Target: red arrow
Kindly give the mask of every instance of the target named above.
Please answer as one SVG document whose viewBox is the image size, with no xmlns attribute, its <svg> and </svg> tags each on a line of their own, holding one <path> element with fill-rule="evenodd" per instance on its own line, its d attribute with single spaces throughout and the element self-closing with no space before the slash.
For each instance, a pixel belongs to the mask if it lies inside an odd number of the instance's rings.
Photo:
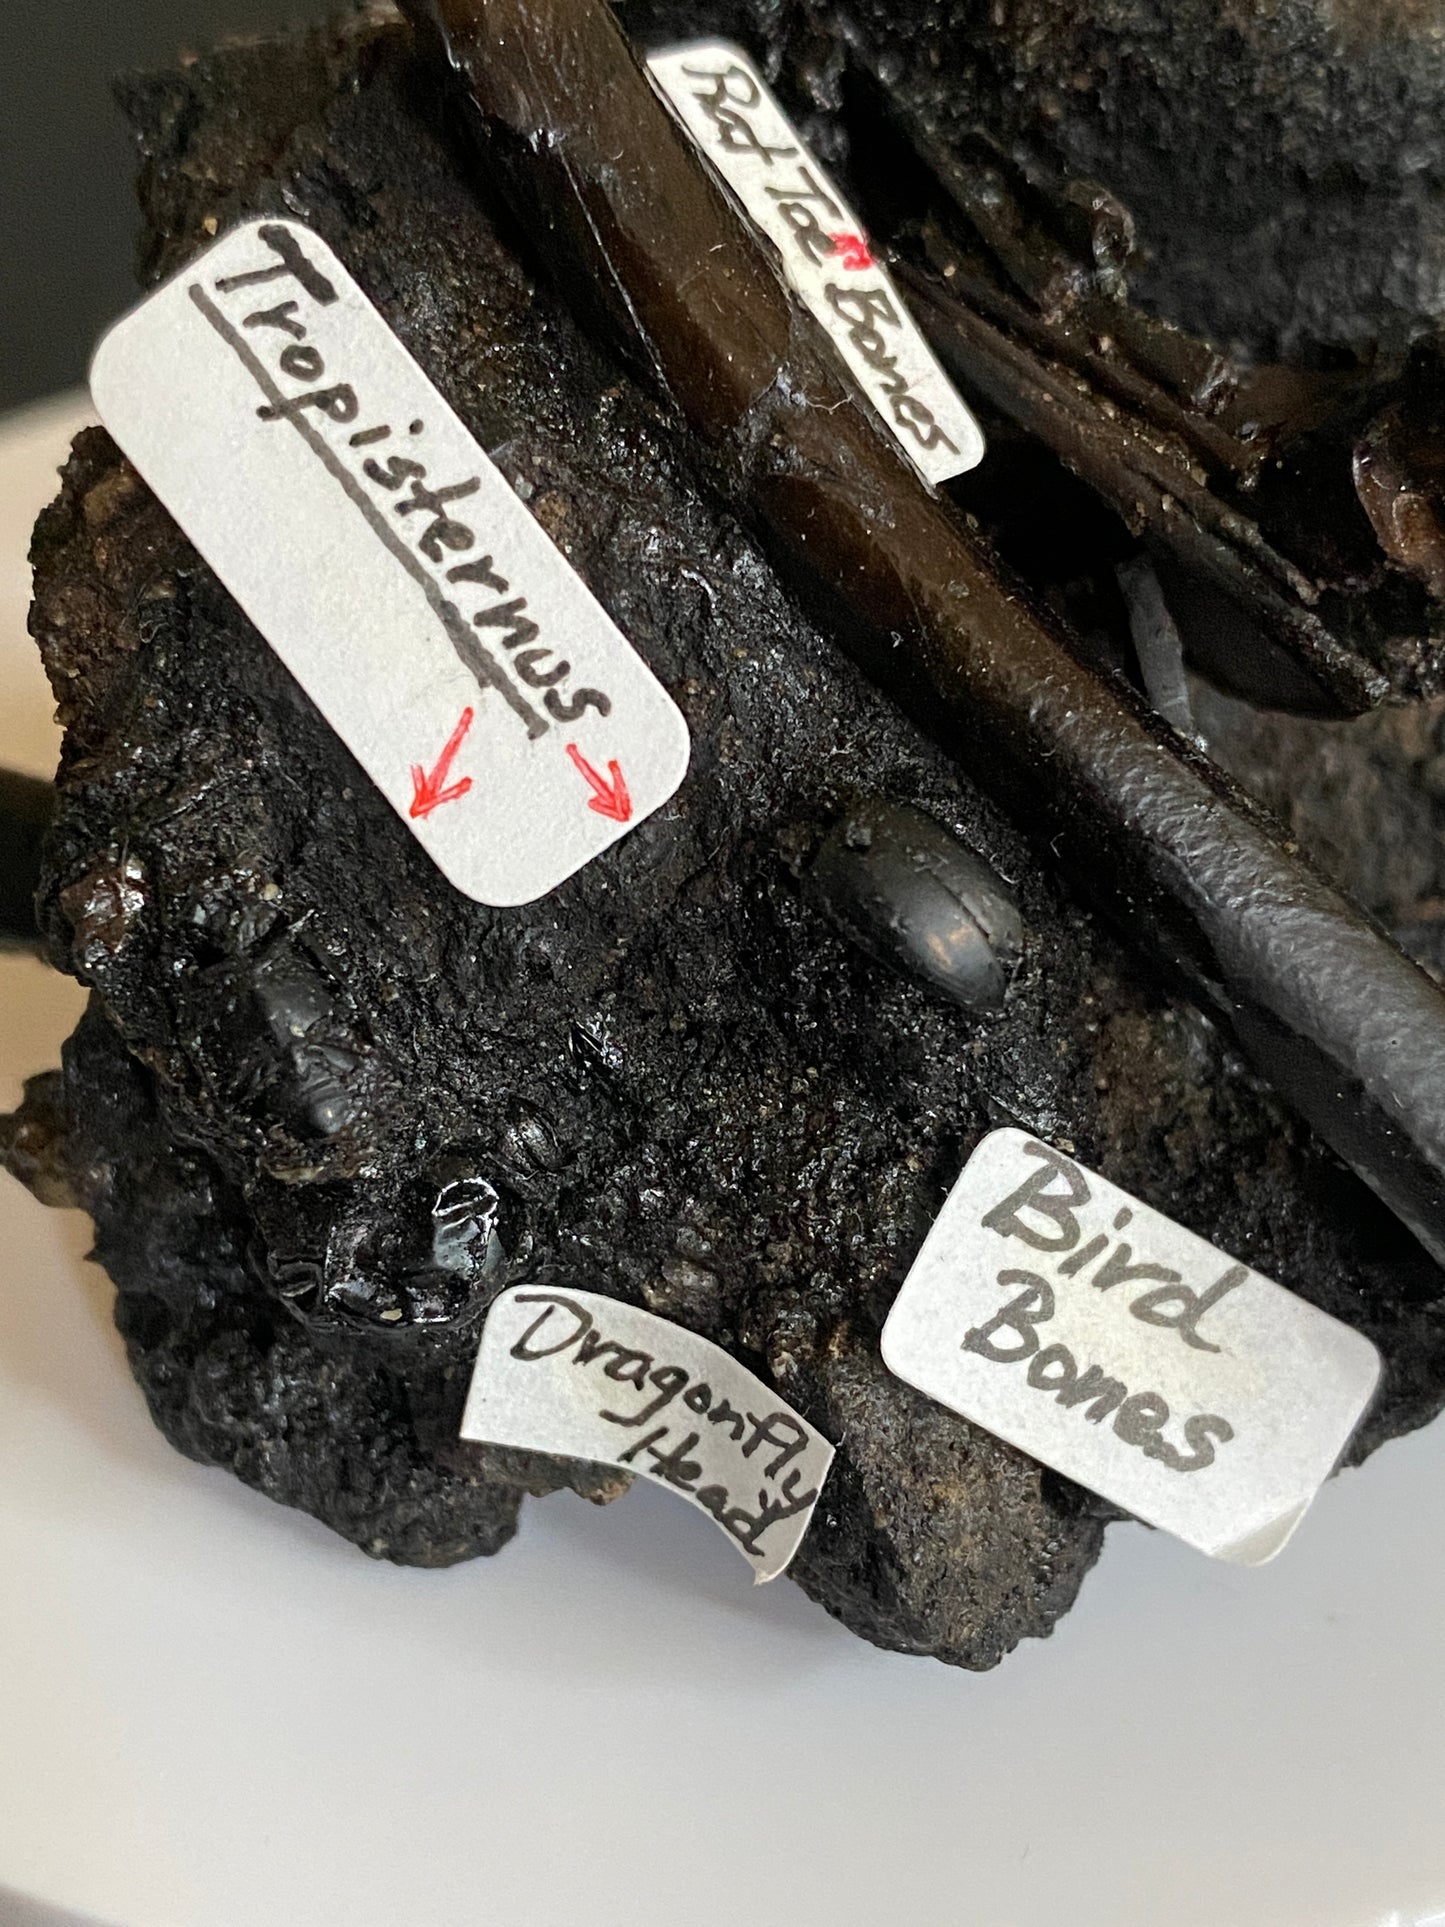
<svg viewBox="0 0 1445 1927">
<path fill-rule="evenodd" d="M 597 813 L 622 823 L 629 821 L 632 813 L 631 799 L 618 762 L 612 759 L 608 765 L 610 780 L 605 779 L 589 763 L 575 744 L 568 744 L 567 754 L 594 792 L 589 799 L 589 808 Z"/>
<path fill-rule="evenodd" d="M 446 787 L 449 770 L 473 722 L 474 711 L 469 707 L 464 710 L 458 723 L 448 740 L 433 770 L 429 774 L 421 766 L 411 765 L 414 794 L 408 813 L 413 820 L 429 815 L 435 808 L 460 798 L 472 788 L 472 778 L 464 777 L 455 784 Z"/>
</svg>

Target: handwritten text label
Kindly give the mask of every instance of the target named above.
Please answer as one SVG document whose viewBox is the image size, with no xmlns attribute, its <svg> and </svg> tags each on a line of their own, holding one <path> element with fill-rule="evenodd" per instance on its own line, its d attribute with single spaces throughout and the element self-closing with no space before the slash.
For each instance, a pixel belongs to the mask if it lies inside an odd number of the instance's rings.
<svg viewBox="0 0 1445 1927">
<path fill-rule="evenodd" d="M 757 1583 L 773 1579 L 786 1568 L 803 1536 L 834 1456 L 831 1444 L 718 1346 L 662 1318 L 598 1294 L 521 1286 L 504 1292 L 489 1310 L 462 1425 L 463 1438 L 619 1466 L 680 1492 L 715 1519 L 753 1568 Z"/>
<path fill-rule="evenodd" d="M 681 782 L 690 751 L 686 723 L 669 697 L 326 244 L 296 222 L 254 221 L 233 230 L 106 334 L 91 369 L 92 395 L 106 426 L 449 880 L 468 895 L 500 907 L 545 895 L 665 802 Z"/>
<path fill-rule="evenodd" d="M 950 1193 L 886 1321 L 881 1342 L 888 1369 L 934 1399 L 1138 1516 L 1218 1558 L 1261 1564 L 1281 1549 L 1340 1456 L 1373 1394 L 1381 1363 L 1369 1340 L 1054 1150 L 1014 1129 L 986 1136 Z"/>
<path fill-rule="evenodd" d="M 746 54 L 727 41 L 706 40 L 651 55 L 646 63 L 653 82 L 751 220 L 777 248 L 786 280 L 828 333 L 855 380 L 924 477 L 935 484 L 976 466 L 984 451 L 982 433 L 916 327 L 887 271 L 875 260 L 857 217 L 802 142 Z"/>
</svg>

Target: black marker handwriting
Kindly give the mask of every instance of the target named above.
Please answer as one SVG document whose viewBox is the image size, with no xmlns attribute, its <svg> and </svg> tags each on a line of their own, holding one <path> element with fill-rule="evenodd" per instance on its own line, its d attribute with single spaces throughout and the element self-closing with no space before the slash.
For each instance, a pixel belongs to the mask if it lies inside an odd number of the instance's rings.
<svg viewBox="0 0 1445 1927">
<path fill-rule="evenodd" d="M 818 1487 L 800 1491 L 801 1468 L 791 1463 L 807 1450 L 812 1438 L 809 1428 L 788 1409 L 762 1404 L 759 1411 L 738 1407 L 689 1368 L 606 1336 L 590 1310 L 561 1292 L 519 1292 L 513 1302 L 542 1308 L 509 1349 L 511 1358 L 529 1363 L 568 1356 L 573 1367 L 595 1367 L 611 1385 L 632 1387 L 639 1401 L 633 1409 L 615 1410 L 616 1392 L 603 1391 L 597 1417 L 628 1432 L 651 1426 L 616 1455 L 619 1464 L 634 1466 L 692 1496 L 754 1557 L 764 1557 L 763 1537 L 774 1525 L 808 1511 L 818 1497 Z M 718 1442 L 725 1439 L 741 1463 L 728 1483 L 716 1480 Z M 751 1472 L 761 1481 L 754 1501 L 740 1503 L 733 1494 L 737 1479 Z M 715 1476 L 707 1481 L 709 1459 Z M 666 1412 L 664 1423 L 650 1423 Z"/>
<path fill-rule="evenodd" d="M 799 146 L 769 146 L 750 116 L 765 105 L 762 89 L 746 67 L 732 61 L 722 66 L 683 64 L 682 73 L 697 84 L 691 91 L 715 131 L 718 149 L 753 157 L 771 172 L 777 162 L 796 160 L 793 179 L 769 178 L 763 189 L 787 224 L 794 249 L 814 269 L 836 262 L 848 269 L 875 266 L 860 235 L 839 231 L 849 220 L 846 209 L 829 193 Z M 959 450 L 901 368 L 889 339 L 906 339 L 906 322 L 880 271 L 870 283 L 850 273 L 847 282 L 826 282 L 823 292 L 856 354 L 875 377 L 895 426 L 923 452 L 942 448 L 956 455 Z"/>
<path fill-rule="evenodd" d="M 483 686 L 498 689 L 536 737 L 550 726 L 523 691 L 541 692 L 541 709 L 556 722 L 574 722 L 590 708 L 605 717 L 612 710 L 611 698 L 602 689 L 566 687 L 574 669 L 543 637 L 523 595 L 482 608 L 470 616 L 474 629 L 501 628 L 501 647 L 513 657 L 509 665 L 465 628 L 466 617 L 429 575 L 423 582 L 458 654 Z M 191 294 L 256 375 L 259 367 L 240 335 L 281 341 L 275 362 L 280 373 L 304 387 L 288 395 L 268 376 L 266 401 L 256 411 L 264 422 L 287 422 L 305 430 L 312 419 L 348 427 L 362 416 L 360 397 L 351 383 L 327 380 L 325 356 L 311 339 L 302 300 L 292 295 L 243 314 L 238 333 L 196 288 Z M 411 454 L 364 459 L 359 473 L 376 489 L 399 497 L 390 507 L 400 529 L 425 562 L 438 568 L 478 546 L 477 532 L 456 508 L 482 489 L 480 474 L 433 478 L 428 463 Z M 284 225 L 269 224 L 257 229 L 257 236 L 277 258 L 273 263 L 218 279 L 213 286 L 222 296 L 289 278 L 318 308 L 336 303 L 338 290 L 307 255 L 300 237 Z M 511 585 L 489 556 L 445 570 L 447 585 L 485 588 L 507 598 Z M 398 430 L 382 421 L 347 436 L 348 448 L 369 448 L 391 440 Z M 311 429 L 307 438 L 337 473 L 337 457 L 329 442 Z M 425 422 L 413 419 L 405 431 L 416 450 Z M 348 477 L 347 492 L 355 497 L 356 478 Z"/>
</svg>

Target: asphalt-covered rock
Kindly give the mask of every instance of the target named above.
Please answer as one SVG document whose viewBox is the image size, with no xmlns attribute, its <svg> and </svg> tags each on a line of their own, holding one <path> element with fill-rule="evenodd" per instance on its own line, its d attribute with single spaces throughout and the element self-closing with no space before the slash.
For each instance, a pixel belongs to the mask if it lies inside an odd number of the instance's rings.
<svg viewBox="0 0 1445 1927">
<path fill-rule="evenodd" d="M 716 0 L 702 29 L 690 0 L 619 0 L 624 19 L 659 39 L 704 31 L 740 37 L 781 76 L 797 100 L 827 115 L 839 102 L 849 66 L 881 82 L 906 119 L 957 153 L 983 137 L 1041 179 L 1099 183 L 1124 205 L 1135 229 L 1130 281 L 1139 297 L 1185 329 L 1244 346 L 1265 359 L 1397 352 L 1445 311 L 1445 147 L 1439 108 L 1445 85 L 1445 22 L 1431 0 L 1269 0 L 756 0 Z"/>
<path fill-rule="evenodd" d="M 67 730 L 41 908 L 52 956 L 93 988 L 61 1075 L 40 1079 L 1 1139 L 16 1175 L 91 1210 L 133 1366 L 158 1422 L 177 1446 L 324 1520 L 371 1554 L 426 1565 L 495 1551 L 512 1532 L 522 1496 L 567 1485 L 602 1501 L 624 1488 L 616 1473 L 458 1443 L 455 1427 L 482 1317 L 496 1291 L 527 1279 L 615 1294 L 706 1334 L 762 1374 L 838 1444 L 838 1461 L 793 1573 L 833 1613 L 877 1643 L 980 1668 L 1054 1625 L 1099 1551 L 1110 1508 L 890 1378 L 877 1355 L 880 1322 L 964 1157 L 987 1128 L 1019 1122 L 1368 1333 L 1387 1356 L 1386 1382 L 1356 1452 L 1432 1415 L 1445 1397 L 1442 1278 L 1380 1206 L 1247 1074 L 1205 1019 L 1167 993 L 1062 890 L 1049 865 L 819 634 L 710 491 L 706 458 L 581 333 L 557 295 L 536 290 L 453 156 L 404 31 L 382 19 L 218 54 L 128 91 L 142 146 L 146 279 L 172 271 L 233 221 L 276 212 L 311 223 L 335 249 L 682 707 L 694 737 L 693 767 L 676 800 L 539 905 L 492 911 L 451 890 L 103 431 L 84 434 L 36 535 L 36 633 Z M 921 810 L 1016 896 L 1024 937 L 996 1007 L 970 1010 L 855 944 L 806 886 L 809 866 L 835 824 L 888 807 Z"/>
</svg>

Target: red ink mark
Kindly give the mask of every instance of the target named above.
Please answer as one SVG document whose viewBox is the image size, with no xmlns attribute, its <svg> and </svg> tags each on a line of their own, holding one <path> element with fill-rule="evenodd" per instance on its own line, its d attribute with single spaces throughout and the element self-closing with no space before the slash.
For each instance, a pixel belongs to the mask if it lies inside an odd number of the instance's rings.
<svg viewBox="0 0 1445 1927">
<path fill-rule="evenodd" d="M 448 740 L 433 770 L 429 773 L 417 765 L 410 766 L 414 795 L 408 813 L 413 820 L 429 815 L 435 808 L 460 798 L 472 788 L 472 778 L 464 777 L 457 783 L 447 786 L 447 778 L 450 768 L 472 724 L 474 711 L 469 707 L 464 710 L 458 723 Z"/>
<path fill-rule="evenodd" d="M 566 753 L 594 792 L 589 799 L 589 808 L 597 813 L 622 823 L 629 821 L 632 813 L 631 799 L 618 762 L 613 760 L 608 763 L 610 781 L 604 778 L 588 762 L 575 744 L 568 744 Z"/>
<path fill-rule="evenodd" d="M 839 233 L 831 236 L 834 253 L 839 256 L 845 269 L 855 271 L 865 270 L 876 264 L 865 237 L 857 233 Z"/>
</svg>

